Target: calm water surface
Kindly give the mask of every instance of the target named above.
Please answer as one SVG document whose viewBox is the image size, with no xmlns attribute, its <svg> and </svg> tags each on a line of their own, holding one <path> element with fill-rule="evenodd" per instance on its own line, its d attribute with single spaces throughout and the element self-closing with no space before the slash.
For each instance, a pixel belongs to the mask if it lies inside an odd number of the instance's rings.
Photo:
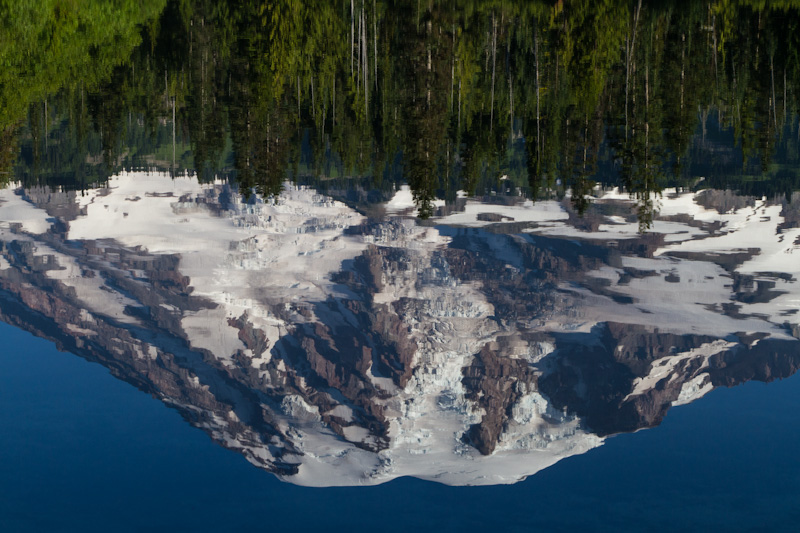
<svg viewBox="0 0 800 533">
<path fill-rule="evenodd" d="M 797 459 L 800 347 L 800 121 L 798 117 L 800 6 L 792 2 L 612 2 L 608 3 L 400 2 L 240 3 L 158 0 L 107 5 L 10 2 L 0 8 L 0 340 L 0 451 L 0 528 L 11 531 L 331 529 L 510 530 L 791 530 L 800 516 L 800 463 Z"/>
<path fill-rule="evenodd" d="M 598 530 L 637 529 L 700 529 L 711 527 L 746 530 L 791 530 L 796 522 L 800 486 L 794 444 L 799 436 L 797 377 L 768 385 L 753 383 L 733 389 L 720 390 L 686 408 L 676 410 L 656 429 L 617 437 L 590 454 L 570 458 L 514 486 L 452 487 L 406 478 L 368 489 L 309 489 L 280 482 L 245 462 L 240 456 L 220 448 L 157 401 L 112 378 L 103 368 L 57 351 L 49 343 L 4 325 L 2 331 L 8 343 L 2 358 L 3 422 L 2 504 L 3 528 L 9 531 L 106 531 L 110 525 L 118 531 L 223 529 L 234 530 L 344 528 L 402 530 L 417 527 L 449 531 L 500 524 L 510 530 L 591 528 Z"/>
</svg>

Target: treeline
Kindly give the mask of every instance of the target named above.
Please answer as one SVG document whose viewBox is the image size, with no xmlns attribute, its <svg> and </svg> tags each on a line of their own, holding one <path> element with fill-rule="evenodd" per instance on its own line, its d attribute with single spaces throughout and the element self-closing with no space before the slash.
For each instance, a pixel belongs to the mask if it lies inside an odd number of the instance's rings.
<svg viewBox="0 0 800 533">
<path fill-rule="evenodd" d="M 3 147 L 2 169 L 28 181 L 83 185 L 125 166 L 156 166 L 196 172 L 203 180 L 222 175 L 235 177 L 243 189 L 274 195 L 288 176 L 326 188 L 343 188 L 356 179 L 364 188 L 390 191 L 399 180 L 410 183 L 422 216 L 431 215 L 433 198 L 454 198 L 458 189 L 480 195 L 488 190 L 521 191 L 536 198 L 570 191 L 577 210 L 585 209 L 589 190 L 597 183 L 622 186 L 639 199 L 640 218 L 645 225 L 652 215 L 651 194 L 668 185 L 691 186 L 699 175 L 711 182 L 767 194 L 791 191 L 799 186 L 797 88 L 800 81 L 798 2 L 589 0 L 521 2 L 460 0 L 392 2 L 373 0 L 234 2 L 178 0 L 134 3 L 147 6 L 126 19 L 113 16 L 131 9 L 129 1 L 80 7 L 55 0 L 24 9 L 25 2 L 3 2 L 3 43 L 27 28 L 18 48 L 0 48 Z M 26 83 L 14 80 L 27 68 Z"/>
<path fill-rule="evenodd" d="M 155 19 L 163 9 L 166 0 L 146 2 L 117 0 L 108 2 L 74 3 L 57 0 L 25 1 L 2 0 L 0 4 L 0 177 L 4 181 L 10 179 L 13 166 L 18 157 L 20 136 L 49 129 L 56 124 L 47 121 L 49 113 L 58 113 L 48 105 L 48 100 L 62 90 L 69 92 L 78 87 L 94 88 L 110 76 L 114 68 L 127 63 L 133 50 L 141 41 L 141 28 L 146 21 Z M 38 124 L 35 116 L 26 124 L 26 116 L 35 112 L 37 106 L 43 108 L 44 124 Z"/>
</svg>

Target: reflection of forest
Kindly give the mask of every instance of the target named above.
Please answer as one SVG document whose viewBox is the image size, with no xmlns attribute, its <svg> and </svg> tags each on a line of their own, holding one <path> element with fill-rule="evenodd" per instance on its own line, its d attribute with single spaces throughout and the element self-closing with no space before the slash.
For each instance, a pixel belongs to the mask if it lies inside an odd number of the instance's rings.
<svg viewBox="0 0 800 533">
<path fill-rule="evenodd" d="M 24 181 L 77 186 L 99 180 L 121 167 L 168 167 L 193 170 L 206 179 L 220 174 L 236 176 L 242 186 L 270 194 L 288 177 L 301 177 L 322 187 L 336 187 L 357 176 L 368 188 L 389 190 L 399 179 L 410 183 L 422 216 L 432 213 L 432 199 L 455 197 L 456 191 L 523 190 L 535 197 L 571 190 L 578 211 L 595 182 L 622 185 L 639 200 L 640 219 L 645 226 L 652 215 L 651 193 L 667 185 L 692 185 L 698 175 L 714 186 L 732 186 L 753 194 L 785 193 L 799 186 L 797 112 L 799 2 L 697 1 L 516 2 L 459 0 L 398 3 L 374 0 L 231 2 L 181 0 L 70 5 L 54 0 L 29 5 L 21 0 L 2 3 L 0 10 L 0 177 L 15 174 Z"/>
</svg>

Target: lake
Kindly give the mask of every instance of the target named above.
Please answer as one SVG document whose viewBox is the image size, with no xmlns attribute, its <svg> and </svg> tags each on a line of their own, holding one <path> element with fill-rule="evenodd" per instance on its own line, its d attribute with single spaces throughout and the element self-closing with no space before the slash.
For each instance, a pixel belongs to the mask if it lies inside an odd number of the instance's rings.
<svg viewBox="0 0 800 533">
<path fill-rule="evenodd" d="M 797 24 L 800 5 L 708 2 L 531 2 L 404 2 L 237 3 L 159 0 L 108 5 L 11 2 L 0 11 L 0 182 L 0 391 L 3 422 L 0 524 L 7 531 L 332 529 L 511 530 L 790 530 L 800 516 L 800 463 L 795 456 L 800 356 L 800 134 Z"/>
</svg>

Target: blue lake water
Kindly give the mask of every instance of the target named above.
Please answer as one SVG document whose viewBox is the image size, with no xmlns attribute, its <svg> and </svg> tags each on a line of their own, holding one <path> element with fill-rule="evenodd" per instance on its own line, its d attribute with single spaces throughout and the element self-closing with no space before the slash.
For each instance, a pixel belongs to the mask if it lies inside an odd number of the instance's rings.
<svg viewBox="0 0 800 533">
<path fill-rule="evenodd" d="M 489 527 L 508 531 L 633 530 L 794 530 L 800 517 L 800 464 L 796 444 L 800 438 L 800 382 L 797 376 L 769 384 L 751 382 L 731 389 L 718 389 L 692 404 L 673 409 L 660 427 L 609 439 L 604 445 L 581 456 L 569 458 L 514 486 L 450 487 L 405 477 L 376 487 L 313 489 L 286 484 L 247 463 L 243 458 L 212 443 L 204 433 L 187 425 L 174 410 L 109 375 L 107 369 L 58 350 L 50 343 L 4 324 L 0 326 L 3 347 L 0 359 L 0 450 L 0 529 L 4 531 L 254 531 L 295 530 L 405 531 L 414 529 L 459 531 Z"/>
</svg>

